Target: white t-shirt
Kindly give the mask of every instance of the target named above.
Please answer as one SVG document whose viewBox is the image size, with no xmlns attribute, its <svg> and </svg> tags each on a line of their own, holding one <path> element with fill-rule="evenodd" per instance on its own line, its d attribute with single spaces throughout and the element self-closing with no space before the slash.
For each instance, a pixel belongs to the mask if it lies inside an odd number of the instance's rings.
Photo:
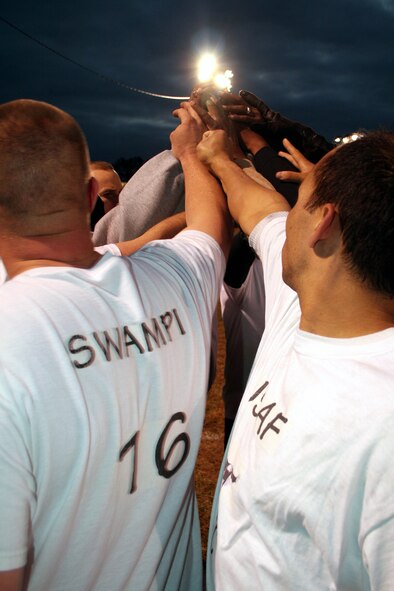
<svg viewBox="0 0 394 591">
<path fill-rule="evenodd" d="M 265 313 L 265 294 L 263 270 L 260 259 L 254 259 L 244 283 L 238 288 L 232 287 L 223 282 L 220 294 L 221 309 L 226 339 L 226 359 L 224 371 L 225 380 L 222 393 L 225 411 L 225 417 L 231 419 L 235 418 L 259 344 L 265 325 L 264 317 Z"/>
<path fill-rule="evenodd" d="M 34 554 L 29 590 L 102 591 L 160 589 L 201 590 L 202 567 L 199 526 L 193 482 L 193 473 L 203 423 L 208 373 L 212 316 L 216 306 L 225 263 L 220 247 L 212 238 L 200 232 L 186 231 L 171 240 L 150 243 L 129 258 L 105 254 L 93 268 L 45 267 L 28 270 L 5 283 L 0 290 L 1 329 L 0 356 L 0 570 L 7 570 L 25 565 L 30 549 Z"/>
<path fill-rule="evenodd" d="M 97 247 L 95 247 L 94 250 L 101 254 L 106 254 L 104 253 L 109 252 L 117 256 L 121 256 L 121 252 L 116 244 L 107 244 Z M 7 272 L 2 259 L 0 256 L 0 286 L 8 280 Z"/>
<path fill-rule="evenodd" d="M 339 589 L 388 591 L 393 588 L 394 570 L 394 328 L 363 337 L 344 339 L 327 338 L 304 332 L 298 328 L 300 313 L 296 294 L 282 282 L 280 257 L 285 233 L 285 214 L 276 214 L 260 223 L 249 238 L 263 262 L 266 291 L 266 327 L 237 416 L 217 491 L 211 525 L 208 553 L 208 589 L 229 590 L 249 589 L 320 591 Z"/>
<path fill-rule="evenodd" d="M 5 268 L 4 264 L 1 257 L 0 258 L 0 285 L 2 285 L 7 279 L 7 272 Z"/>
</svg>

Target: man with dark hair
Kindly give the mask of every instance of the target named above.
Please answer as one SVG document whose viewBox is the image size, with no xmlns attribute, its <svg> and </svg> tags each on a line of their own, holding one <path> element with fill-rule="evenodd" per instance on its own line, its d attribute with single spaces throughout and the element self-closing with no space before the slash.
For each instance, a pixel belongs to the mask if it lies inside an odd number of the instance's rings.
<svg viewBox="0 0 394 591">
<path fill-rule="evenodd" d="M 232 215 L 244 230 L 262 262 L 266 294 L 266 326 L 226 452 L 214 502 L 208 551 L 208 588 L 221 590 L 242 589 L 315 589 L 390 590 L 394 579 L 394 470 L 392 461 L 394 450 L 394 276 L 392 268 L 394 213 L 394 133 L 377 132 L 328 153 L 307 176 L 300 187 L 298 201 L 291 210 L 281 195 L 257 185 L 247 178 L 231 159 L 231 146 L 222 130 L 206 133 L 197 150 L 200 156 L 222 182 Z"/>
<path fill-rule="evenodd" d="M 382 132 L 368 134 L 368 140 L 359 140 L 346 145 L 346 151 L 340 150 L 334 151 L 331 157 L 324 160 L 316 171 L 316 183 L 315 192 L 307 206 L 312 212 L 318 207 L 330 202 L 338 209 L 344 245 L 344 259 L 354 273 L 372 290 L 393 298 L 394 290 L 393 241 L 394 229 L 393 220 L 394 170 L 394 134 Z M 356 173 L 352 168 L 353 160 L 364 174 Z"/>
<path fill-rule="evenodd" d="M 185 173 L 187 229 L 172 240 L 149 243 L 132 257 L 101 255 L 93 249 L 89 228 L 89 208 L 98 191 L 96 181 L 90 176 L 88 151 L 82 131 L 72 117 L 49 104 L 20 99 L 0 106 L 0 212 L 1 252 L 9 279 L 0 287 L 0 524 L 0 588 L 9 591 L 28 590 L 115 591 L 159 589 L 202 590 L 202 566 L 199 525 L 193 477 L 203 422 L 210 356 L 211 320 L 216 307 L 231 236 L 232 225 L 221 186 L 196 157 L 196 147 L 205 128 L 190 106 L 176 111 L 181 123 L 171 136 L 173 150 Z"/>
</svg>

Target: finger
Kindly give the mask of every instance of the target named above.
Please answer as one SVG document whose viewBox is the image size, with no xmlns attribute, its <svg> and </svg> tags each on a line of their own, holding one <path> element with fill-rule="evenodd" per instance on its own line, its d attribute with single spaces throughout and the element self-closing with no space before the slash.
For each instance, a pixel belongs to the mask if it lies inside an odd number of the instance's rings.
<svg viewBox="0 0 394 591">
<path fill-rule="evenodd" d="M 245 103 L 242 98 L 238 95 L 231 93 L 227 92 L 223 92 L 220 96 L 220 101 L 223 106 L 226 105 L 245 105 Z"/>
<path fill-rule="evenodd" d="M 209 130 L 204 132 L 202 138 L 202 142 L 204 143 L 208 141 L 213 140 L 215 137 L 216 135 L 219 139 L 221 134 L 225 134 L 225 132 L 223 130 L 219 129 L 215 130 Z"/>
<path fill-rule="evenodd" d="M 245 100 L 248 105 L 257 109 L 263 119 L 267 119 L 269 121 L 275 120 L 278 114 L 271 110 L 268 105 L 255 95 L 247 91 L 241 90 L 240 93 L 241 97 Z"/>
<path fill-rule="evenodd" d="M 241 105 L 224 105 L 223 108 L 228 116 L 232 119 L 239 121 L 247 121 L 251 123 L 261 120 L 261 113 L 256 107 L 252 107 L 245 103 Z"/>
<path fill-rule="evenodd" d="M 229 114 L 242 115 L 248 115 L 252 108 L 248 107 L 244 102 L 243 104 L 231 105 L 223 105 L 223 108 L 225 112 Z M 246 110 L 249 108 L 249 112 Z"/>
<path fill-rule="evenodd" d="M 205 125 L 207 127 L 210 129 L 214 129 L 218 126 L 217 125 L 214 119 L 202 106 L 197 103 L 191 102 L 193 108 L 198 114 Z"/>
<path fill-rule="evenodd" d="M 201 125 L 203 125 L 203 122 L 201 118 L 197 112 L 189 102 L 184 102 L 186 103 L 182 103 L 182 107 L 186 110 L 191 118 Z"/>
<path fill-rule="evenodd" d="M 244 90 L 240 90 L 239 93 L 240 97 L 250 105 L 260 110 L 261 107 L 267 109 L 268 107 L 262 100 L 252 93 L 248 91 Z"/>
<path fill-rule="evenodd" d="M 215 129 L 228 129 L 228 120 L 226 114 L 223 109 L 222 105 L 218 101 L 209 100 L 207 103 L 207 108 L 210 115 L 215 122 Z"/>
<path fill-rule="evenodd" d="M 292 182 L 301 183 L 304 179 L 306 175 L 306 173 L 293 171 L 278 171 L 275 176 L 276 176 L 279 180 L 287 182 Z"/>
<path fill-rule="evenodd" d="M 175 110 L 173 113 L 174 116 L 179 118 L 181 123 L 183 123 L 190 120 L 191 116 L 188 112 L 184 107 L 182 107 L 180 108 Z"/>
<path fill-rule="evenodd" d="M 248 126 L 249 126 L 255 123 L 259 123 L 261 122 L 261 118 L 260 116 L 256 117 L 252 114 L 250 115 L 237 115 L 230 113 L 227 116 L 229 120 L 233 121 L 234 122 Z"/>
<path fill-rule="evenodd" d="M 207 140 L 208 139 L 213 135 L 219 131 L 221 130 L 208 130 L 203 133 L 203 140 Z"/>
<path fill-rule="evenodd" d="M 284 158 L 290 162 L 294 166 L 300 170 L 301 170 L 299 164 L 297 160 L 293 155 L 283 151 L 279 151 L 278 154 L 280 156 Z"/>
<path fill-rule="evenodd" d="M 286 138 L 283 140 L 283 144 L 287 150 L 293 157 L 297 162 L 297 167 L 301 170 L 310 170 L 313 165 L 292 143 Z"/>
</svg>

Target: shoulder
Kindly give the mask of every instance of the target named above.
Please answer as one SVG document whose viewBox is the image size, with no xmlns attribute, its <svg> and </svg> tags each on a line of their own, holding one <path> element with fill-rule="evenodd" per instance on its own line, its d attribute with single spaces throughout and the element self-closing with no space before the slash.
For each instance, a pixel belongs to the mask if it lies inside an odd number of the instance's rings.
<svg viewBox="0 0 394 591">
<path fill-rule="evenodd" d="M 250 245 L 258 254 L 261 258 L 265 248 L 266 249 L 271 245 L 277 244 L 281 251 L 284 242 L 285 236 L 286 223 L 288 212 L 275 212 L 265 218 L 257 224 L 250 235 L 249 240 Z"/>
<path fill-rule="evenodd" d="M 137 252 L 144 253 L 154 250 L 157 254 L 161 253 L 165 256 L 166 253 L 174 254 L 187 262 L 191 261 L 196 256 L 201 255 L 201 257 L 206 256 L 219 260 L 225 265 L 225 259 L 222 251 L 218 243 L 209 235 L 203 232 L 195 230 L 188 230 L 186 229 L 173 238 L 164 240 L 156 240 L 149 243 Z"/>
<path fill-rule="evenodd" d="M 199 231 L 191 230 L 186 230 L 171 239 L 152 241 L 130 257 L 133 265 L 142 267 L 147 263 L 151 269 L 155 269 L 162 275 L 163 271 L 167 273 L 167 277 L 172 274 L 174 280 L 180 280 L 183 284 L 194 285 L 193 289 L 204 292 L 206 296 L 209 292 L 213 298 L 217 298 L 219 294 L 219 288 L 223 279 L 226 263 L 224 255 L 218 243 L 209 235 Z"/>
</svg>

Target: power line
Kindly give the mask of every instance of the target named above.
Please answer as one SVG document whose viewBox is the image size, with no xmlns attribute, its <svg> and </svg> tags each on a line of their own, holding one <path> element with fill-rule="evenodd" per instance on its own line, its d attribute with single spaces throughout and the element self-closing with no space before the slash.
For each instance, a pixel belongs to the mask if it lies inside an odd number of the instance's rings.
<svg viewBox="0 0 394 591">
<path fill-rule="evenodd" d="M 114 79 L 95 70 L 76 61 L 41 41 L 4 18 L 5 17 L 0 16 L 0 20 L 18 32 L 47 50 L 75 65 L 103 79 L 116 85 L 131 91 L 151 96 L 158 98 L 174 100 L 188 100 L 190 97 L 181 97 L 159 94 L 140 89 L 133 87 Z"/>
</svg>

